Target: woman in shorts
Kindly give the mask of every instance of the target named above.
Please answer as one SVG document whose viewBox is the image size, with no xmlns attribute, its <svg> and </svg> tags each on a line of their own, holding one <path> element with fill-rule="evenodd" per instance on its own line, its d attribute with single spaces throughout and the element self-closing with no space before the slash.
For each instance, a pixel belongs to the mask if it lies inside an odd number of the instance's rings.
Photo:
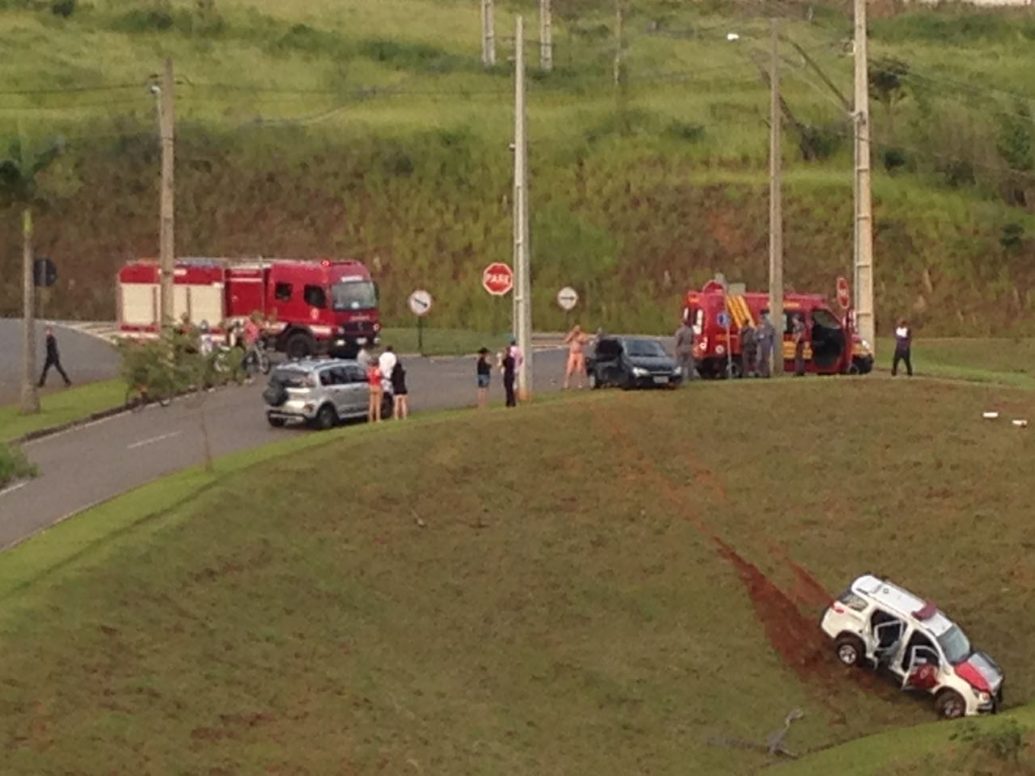
<svg viewBox="0 0 1035 776">
<path fill-rule="evenodd" d="M 476 366 L 477 388 L 477 407 L 482 408 L 487 407 L 488 396 L 488 392 L 491 380 L 491 365 L 488 358 L 489 352 L 487 348 L 482 347 L 478 352 L 479 357 Z"/>
<path fill-rule="evenodd" d="M 588 340 L 587 335 L 582 331 L 580 326 L 576 324 L 564 339 L 564 343 L 568 345 L 568 356 L 563 388 L 568 389 L 572 375 L 578 374 L 579 389 L 584 386 L 585 371 L 585 357 L 584 350 Z"/>
<path fill-rule="evenodd" d="M 393 417 L 398 420 L 403 419 L 408 416 L 407 388 L 406 383 L 406 373 L 401 361 L 396 361 L 391 373 L 391 385 L 394 398 L 393 413 Z"/>
<path fill-rule="evenodd" d="M 369 389 L 368 422 L 381 422 L 381 410 L 383 393 L 381 372 L 376 361 L 372 360 L 368 364 L 366 368 L 367 372 L 367 380 Z"/>
</svg>

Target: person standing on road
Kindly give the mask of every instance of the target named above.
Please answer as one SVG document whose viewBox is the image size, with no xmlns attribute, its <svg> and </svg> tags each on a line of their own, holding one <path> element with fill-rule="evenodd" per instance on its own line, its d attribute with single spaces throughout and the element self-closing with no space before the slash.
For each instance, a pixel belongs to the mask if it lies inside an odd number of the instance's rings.
<svg viewBox="0 0 1035 776">
<path fill-rule="evenodd" d="M 391 390 L 391 381 L 394 368 L 398 362 L 397 356 L 395 354 L 392 346 L 388 344 L 378 359 L 377 363 L 382 375 L 383 383 L 384 390 Z"/>
<path fill-rule="evenodd" d="M 391 373 L 391 379 L 392 391 L 394 399 L 393 412 L 393 417 L 398 420 L 405 419 L 408 415 L 408 393 L 406 383 L 406 371 L 401 362 L 396 360 Z"/>
<path fill-rule="evenodd" d="M 502 360 L 501 369 L 503 376 L 503 381 L 506 397 L 506 407 L 516 407 L 515 386 L 516 372 L 519 362 L 520 350 L 517 345 L 516 340 L 512 340 L 511 344 L 504 353 Z"/>
<path fill-rule="evenodd" d="M 488 392 L 491 380 L 491 365 L 488 358 L 489 350 L 483 346 L 478 352 L 479 357 L 476 364 L 477 392 L 477 404 L 478 408 L 486 408 L 488 400 Z"/>
<path fill-rule="evenodd" d="M 904 361 L 907 371 L 908 376 L 912 376 L 913 372 L 911 362 L 911 340 L 912 336 L 910 327 L 905 319 L 901 319 L 898 324 L 895 331 L 896 344 L 894 353 L 892 369 L 891 375 L 896 377 L 900 361 Z"/>
<path fill-rule="evenodd" d="M 381 371 L 376 363 L 370 362 L 366 367 L 368 388 L 369 392 L 368 411 L 368 422 L 380 422 L 382 413 L 381 411 L 383 395 L 382 380 Z"/>
<path fill-rule="evenodd" d="M 741 354 L 741 373 L 743 377 L 753 377 L 757 375 L 756 369 L 758 357 L 757 354 L 757 332 L 750 319 L 745 322 L 740 332 Z"/>
<path fill-rule="evenodd" d="M 570 380 L 573 374 L 578 374 L 579 389 L 584 388 L 585 368 L 585 356 L 584 351 L 588 338 L 577 323 L 567 335 L 564 340 L 569 349 L 563 388 L 566 391 L 569 387 Z"/>
<path fill-rule="evenodd" d="M 763 310 L 761 321 L 756 333 L 756 339 L 758 351 L 757 373 L 764 378 L 771 377 L 773 350 L 777 335 L 768 310 Z M 782 351 L 780 357 L 782 358 Z"/>
<path fill-rule="evenodd" d="M 804 376 L 806 368 L 805 363 L 804 351 L 806 343 L 806 328 L 803 317 L 800 313 L 795 315 L 792 327 L 792 338 L 795 349 L 795 376 Z"/>
<path fill-rule="evenodd" d="M 71 385 L 71 381 L 61 365 L 60 356 L 56 339 L 52 327 L 48 326 L 45 330 L 46 338 L 46 357 L 44 366 L 39 381 L 38 386 L 41 388 L 45 386 L 47 375 L 51 367 L 55 368 L 64 380 L 66 387 Z"/>
<path fill-rule="evenodd" d="M 696 375 L 696 371 L 693 353 L 694 339 L 694 333 L 692 328 L 684 317 L 674 336 L 675 340 L 674 345 L 676 360 L 684 380 L 693 380 Z"/>
</svg>

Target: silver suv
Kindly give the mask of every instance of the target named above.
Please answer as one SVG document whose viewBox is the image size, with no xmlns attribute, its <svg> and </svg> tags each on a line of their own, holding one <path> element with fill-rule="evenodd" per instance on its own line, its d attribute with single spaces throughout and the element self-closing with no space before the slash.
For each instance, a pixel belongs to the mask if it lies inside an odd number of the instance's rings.
<svg viewBox="0 0 1035 776">
<path fill-rule="evenodd" d="M 320 429 L 329 429 L 341 420 L 366 417 L 368 410 L 369 389 L 365 370 L 356 360 L 305 360 L 280 365 L 271 373 L 268 385 L 263 394 L 267 409 L 267 420 L 273 427 L 281 427 L 290 422 L 304 422 Z"/>
</svg>

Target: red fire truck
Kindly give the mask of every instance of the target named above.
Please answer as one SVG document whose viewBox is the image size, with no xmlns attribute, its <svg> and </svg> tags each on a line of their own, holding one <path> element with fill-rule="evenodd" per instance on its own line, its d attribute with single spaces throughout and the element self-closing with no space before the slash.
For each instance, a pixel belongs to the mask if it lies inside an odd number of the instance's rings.
<svg viewBox="0 0 1035 776">
<path fill-rule="evenodd" d="M 266 336 L 291 358 L 301 358 L 336 347 L 375 344 L 379 338 L 380 326 L 377 288 L 365 266 L 359 261 L 268 259 L 246 261 L 206 258 L 186 258 L 176 261 L 174 273 L 174 318 L 178 323 L 185 313 L 194 326 L 206 321 L 213 332 L 221 332 L 257 313 L 263 318 Z M 160 313 L 159 266 L 153 259 L 130 262 L 118 272 L 118 320 L 124 336 L 149 337 L 158 334 Z"/>
<path fill-rule="evenodd" d="M 747 323 L 757 327 L 763 311 L 769 308 L 768 293 L 730 294 L 720 282 L 710 281 L 699 291 L 687 292 L 683 313 L 684 319 L 693 328 L 695 336 L 694 355 L 699 372 L 706 377 L 740 377 L 743 372 L 740 330 Z M 819 374 L 865 374 L 873 369 L 872 347 L 855 333 L 850 310 L 842 316 L 836 315 L 821 294 L 785 294 L 783 316 L 770 315 L 777 332 L 782 332 L 782 348 L 785 371 L 793 371 L 794 347 L 791 334 L 794 315 L 803 315 L 806 329 L 805 359 L 807 372 Z"/>
</svg>

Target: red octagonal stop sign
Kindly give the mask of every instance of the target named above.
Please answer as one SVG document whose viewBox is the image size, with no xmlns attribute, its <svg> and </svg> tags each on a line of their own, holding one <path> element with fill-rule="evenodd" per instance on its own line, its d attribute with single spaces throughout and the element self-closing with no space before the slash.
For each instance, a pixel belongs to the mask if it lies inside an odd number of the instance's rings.
<svg viewBox="0 0 1035 776">
<path fill-rule="evenodd" d="M 483 270 L 482 285 L 489 294 L 497 296 L 505 295 L 512 290 L 514 283 L 514 278 L 513 273 L 509 265 L 501 262 L 495 262 L 490 264 Z"/>
</svg>

